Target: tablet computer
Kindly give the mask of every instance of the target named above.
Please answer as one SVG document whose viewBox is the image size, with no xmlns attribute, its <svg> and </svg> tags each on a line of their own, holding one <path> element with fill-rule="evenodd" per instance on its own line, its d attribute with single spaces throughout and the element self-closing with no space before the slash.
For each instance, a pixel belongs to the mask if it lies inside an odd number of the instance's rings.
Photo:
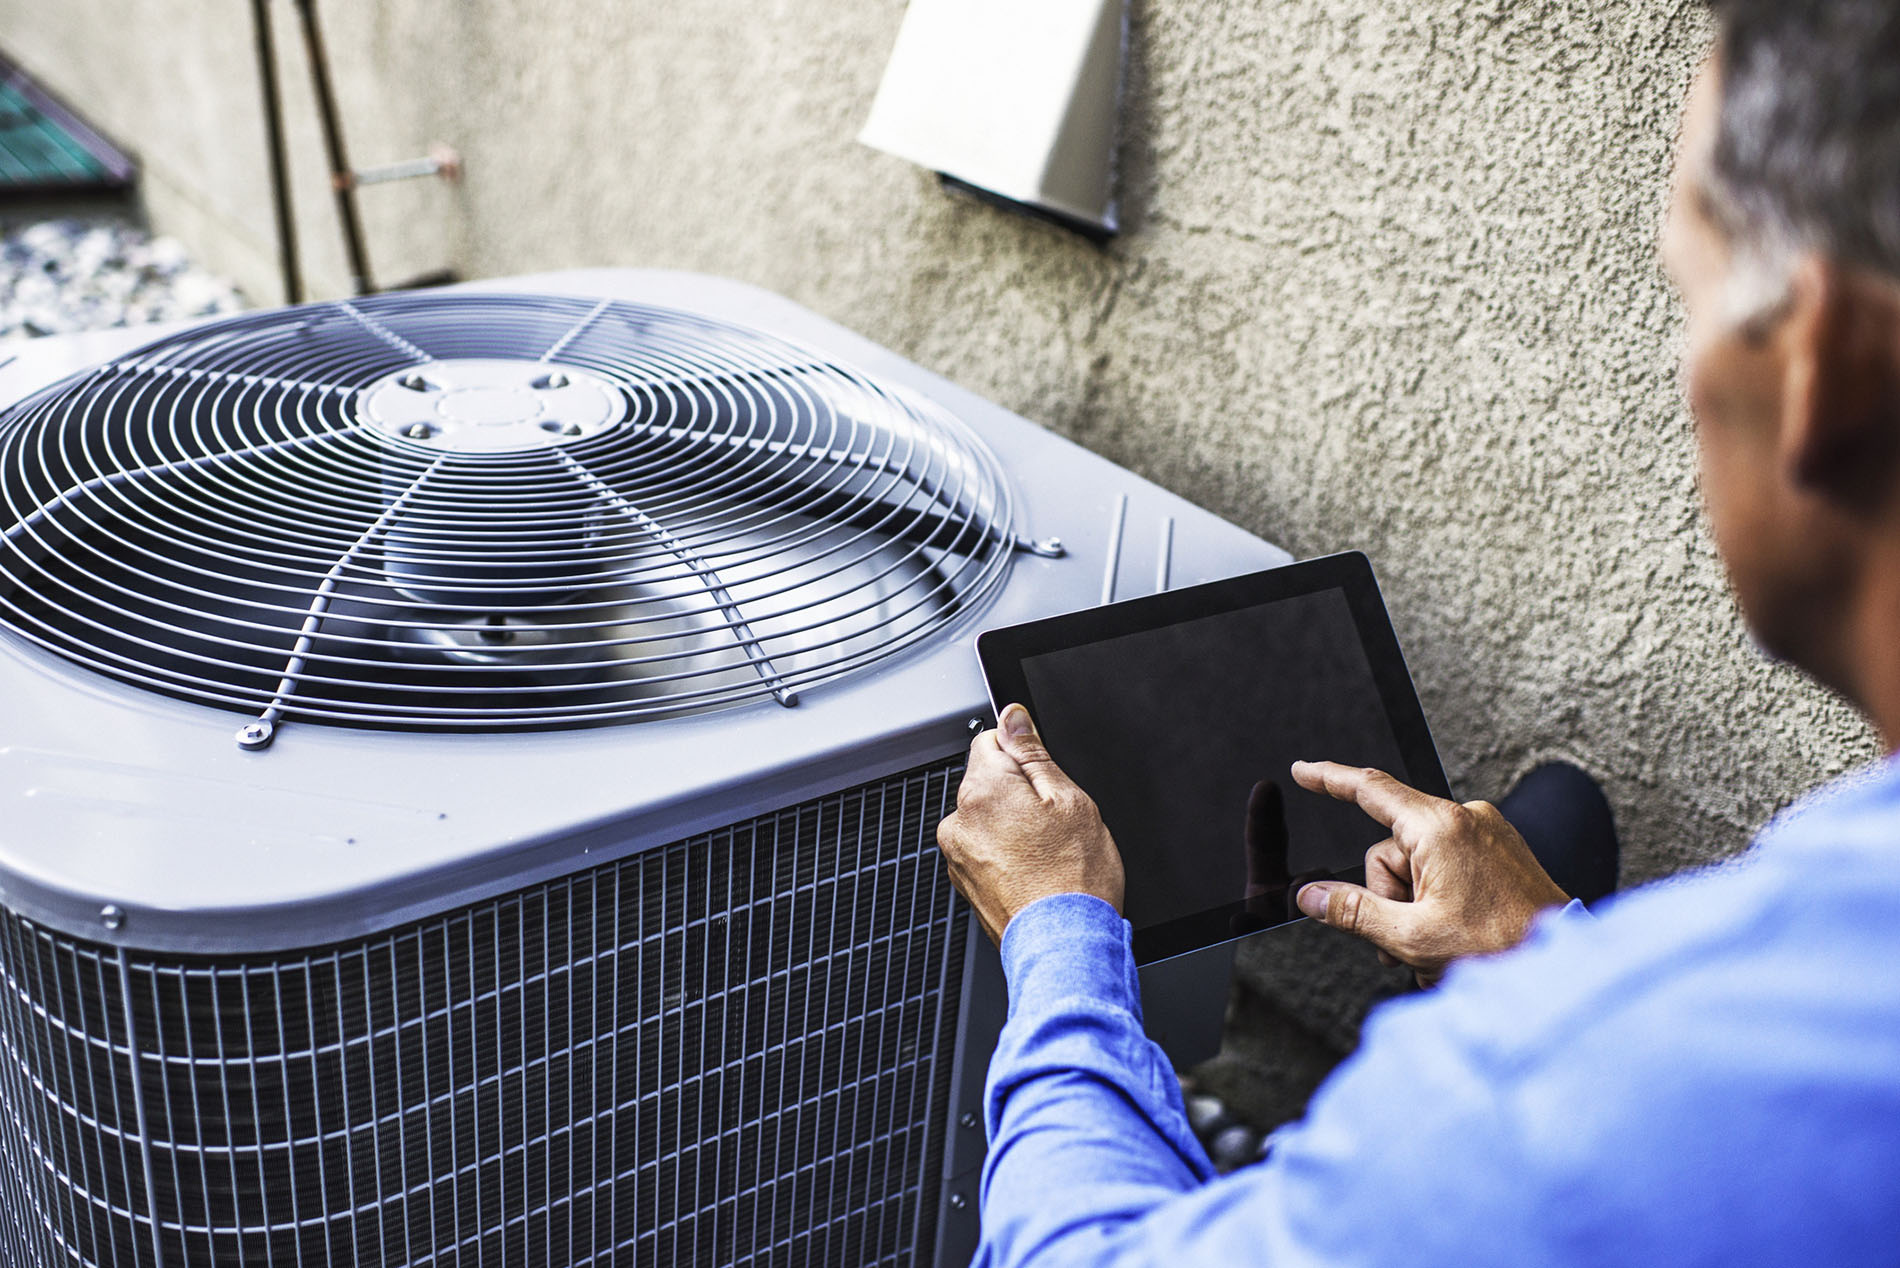
<svg viewBox="0 0 1900 1268">
<path fill-rule="evenodd" d="M 1363 883 L 1365 852 L 1387 833 L 1356 806 L 1298 788 L 1289 774 L 1294 760 L 1327 760 L 1382 769 L 1429 794 L 1449 796 L 1441 766 L 1368 560 L 1355 551 L 982 633 L 976 647 L 994 707 L 1021 702 L 1031 713 L 1053 758 L 1096 802 L 1121 851 L 1126 875 L 1125 902 L 1137 963 L 1152 963 L 1300 918 L 1293 896 L 1305 883 L 1329 877 Z"/>
</svg>

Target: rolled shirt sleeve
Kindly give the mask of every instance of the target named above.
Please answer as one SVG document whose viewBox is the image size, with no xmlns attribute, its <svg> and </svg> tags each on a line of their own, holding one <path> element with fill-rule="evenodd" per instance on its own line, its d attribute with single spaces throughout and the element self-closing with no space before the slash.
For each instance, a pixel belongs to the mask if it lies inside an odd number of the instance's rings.
<svg viewBox="0 0 1900 1268">
<path fill-rule="evenodd" d="M 1165 1055 L 1144 1033 L 1129 924 L 1107 903 L 1087 894 L 1065 894 L 1042 899 L 1017 914 L 1007 926 L 1000 950 L 1009 989 L 1009 1016 L 990 1066 L 984 1102 L 990 1146 L 982 1181 L 983 1243 L 977 1262 L 994 1268 L 1031 1262 L 1093 1262 L 1120 1225 L 1213 1178 L 1215 1171 L 1188 1124 L 1177 1079 Z"/>
</svg>

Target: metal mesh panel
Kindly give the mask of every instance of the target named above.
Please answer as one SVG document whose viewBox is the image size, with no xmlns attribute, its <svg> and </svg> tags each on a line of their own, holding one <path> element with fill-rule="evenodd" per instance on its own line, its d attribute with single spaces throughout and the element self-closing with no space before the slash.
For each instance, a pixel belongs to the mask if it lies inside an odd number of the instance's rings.
<svg viewBox="0 0 1900 1268">
<path fill-rule="evenodd" d="M 964 929 L 933 844 L 960 768 L 945 762 L 358 942 L 301 954 L 243 959 L 154 958 L 70 940 L 8 913 L 0 920 L 0 1261 L 21 1265 L 913 1264 L 928 1256 L 941 1161 Z"/>
</svg>

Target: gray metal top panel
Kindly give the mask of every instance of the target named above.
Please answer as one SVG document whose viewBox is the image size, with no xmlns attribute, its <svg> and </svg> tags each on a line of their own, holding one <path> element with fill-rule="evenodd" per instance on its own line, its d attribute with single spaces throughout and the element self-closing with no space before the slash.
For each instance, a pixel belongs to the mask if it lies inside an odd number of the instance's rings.
<svg viewBox="0 0 1900 1268">
<path fill-rule="evenodd" d="M 968 743 L 967 720 L 988 714 L 971 640 L 978 631 L 1099 603 L 1112 544 L 1119 541 L 1118 597 L 1151 592 L 1159 576 L 1161 544 L 1171 534 L 1170 582 L 1177 587 L 1287 562 L 1287 553 L 784 299 L 728 280 L 668 271 L 586 270 L 483 282 L 478 289 L 579 294 L 670 306 L 763 328 L 926 396 L 962 419 L 995 449 L 1018 488 L 1020 533 L 1062 539 L 1069 553 L 1056 560 L 1020 553 L 999 596 L 936 642 L 847 680 L 808 690 L 794 709 L 765 704 L 680 719 L 544 734 L 424 735 L 287 724 L 266 752 L 242 752 L 232 740 L 239 716 L 138 691 L 68 665 L 9 635 L 0 634 L 0 900 L 28 917 L 79 936 L 149 949 L 206 952 L 292 948 L 339 940 L 602 862 L 938 757 Z M 152 340 L 150 328 L 34 342 L 0 370 L 0 402 L 11 402 L 63 376 Z"/>
</svg>

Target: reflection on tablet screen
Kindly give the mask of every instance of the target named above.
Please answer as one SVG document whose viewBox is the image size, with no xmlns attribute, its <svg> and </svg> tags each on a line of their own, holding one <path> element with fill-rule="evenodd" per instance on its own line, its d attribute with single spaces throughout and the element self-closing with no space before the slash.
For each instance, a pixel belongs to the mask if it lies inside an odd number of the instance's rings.
<svg viewBox="0 0 1900 1268">
<path fill-rule="evenodd" d="M 1022 659 L 1022 667 L 1042 734 L 1055 760 L 1095 799 L 1122 852 L 1129 880 L 1124 911 L 1136 931 L 1137 957 L 1144 962 L 1204 943 L 1209 921 L 1227 920 L 1234 935 L 1293 918 L 1292 893 L 1307 880 L 1356 868 L 1384 831 L 1355 807 L 1297 788 L 1288 771 L 1294 760 L 1329 760 L 1405 773 L 1405 764 L 1344 591 L 1327 589 Z"/>
</svg>

